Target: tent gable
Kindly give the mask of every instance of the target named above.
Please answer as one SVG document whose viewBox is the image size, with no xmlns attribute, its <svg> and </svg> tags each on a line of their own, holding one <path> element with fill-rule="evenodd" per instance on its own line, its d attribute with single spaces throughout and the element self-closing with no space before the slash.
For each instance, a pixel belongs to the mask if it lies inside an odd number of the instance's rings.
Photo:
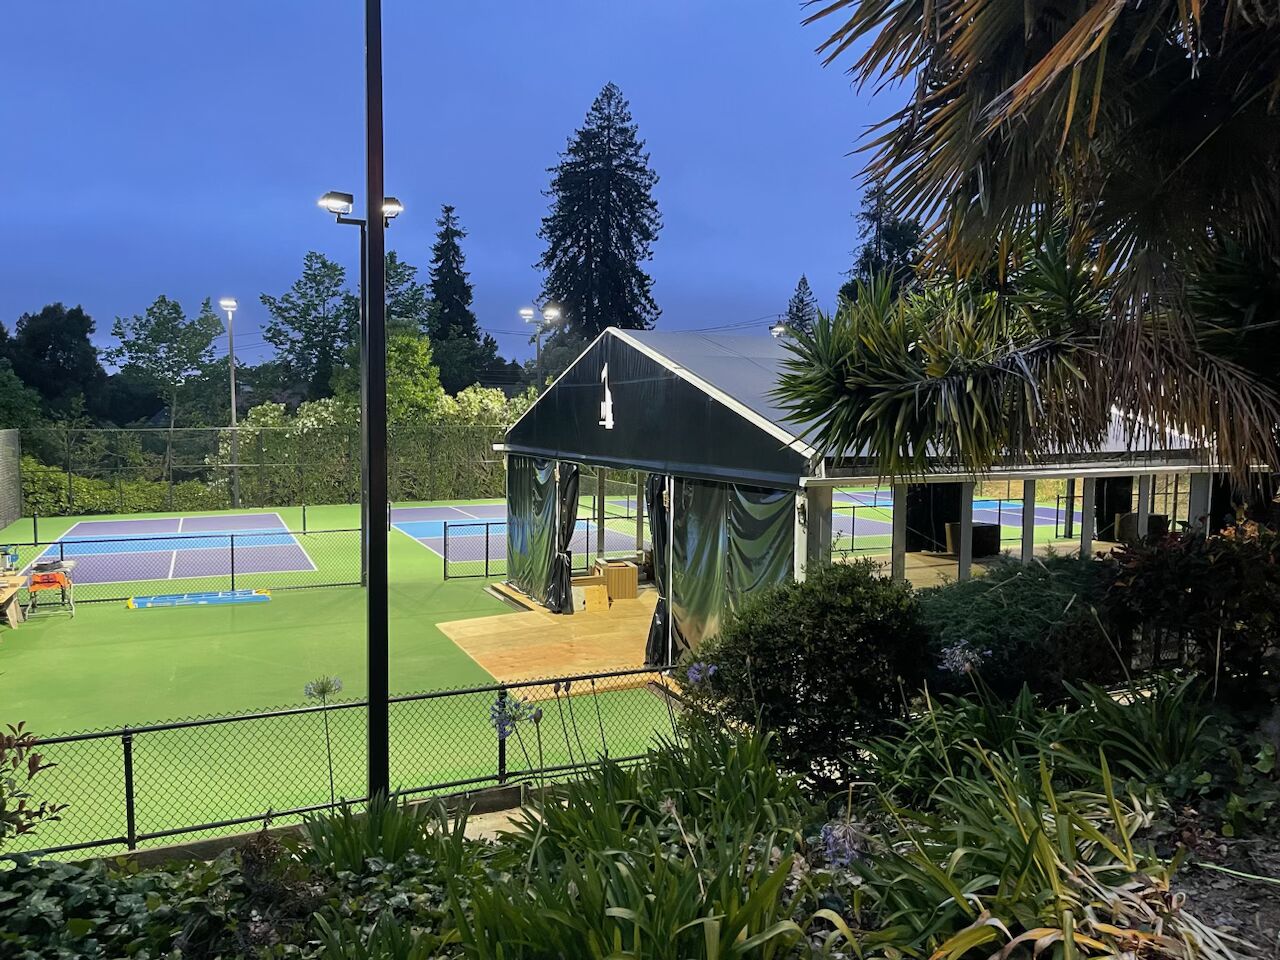
<svg viewBox="0 0 1280 960">
<path fill-rule="evenodd" d="M 807 471 L 808 459 L 784 431 L 691 376 L 652 351 L 639 348 L 624 335 L 611 330 L 599 337 L 508 431 L 505 446 L 511 452 L 685 476 L 755 482 L 767 486 L 796 486 Z"/>
</svg>

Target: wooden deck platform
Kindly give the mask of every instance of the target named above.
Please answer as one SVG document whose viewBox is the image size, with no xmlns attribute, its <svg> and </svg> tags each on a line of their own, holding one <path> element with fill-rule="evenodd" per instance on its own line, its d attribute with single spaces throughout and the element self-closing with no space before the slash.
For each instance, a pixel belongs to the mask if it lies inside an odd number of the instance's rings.
<svg viewBox="0 0 1280 960">
<path fill-rule="evenodd" d="M 438 628 L 462 650 L 499 682 L 503 682 L 643 667 L 645 643 L 657 598 L 656 590 L 647 589 L 635 600 L 615 600 L 606 613 L 583 612 L 565 616 L 541 609 L 442 623 Z"/>
</svg>

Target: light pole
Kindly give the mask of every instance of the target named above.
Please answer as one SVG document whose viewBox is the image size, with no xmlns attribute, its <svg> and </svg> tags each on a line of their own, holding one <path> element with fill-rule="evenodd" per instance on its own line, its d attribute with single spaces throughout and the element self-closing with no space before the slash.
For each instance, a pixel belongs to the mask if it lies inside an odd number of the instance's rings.
<svg viewBox="0 0 1280 960">
<path fill-rule="evenodd" d="M 544 306 L 541 316 L 541 322 L 537 321 L 537 314 L 533 307 L 524 307 L 519 310 L 519 315 L 525 323 L 535 323 L 535 334 L 536 356 L 535 364 L 537 383 L 540 389 L 542 385 L 541 336 L 545 330 L 559 321 L 562 315 L 561 307 L 554 303 L 549 303 Z"/>
<path fill-rule="evenodd" d="M 233 510 L 239 508 L 239 494 L 238 473 L 239 453 L 237 415 L 236 374 L 234 346 L 233 318 L 238 305 L 236 299 L 229 297 L 220 298 L 219 307 L 227 313 L 227 326 L 229 359 L 231 450 L 231 502 Z"/>
<path fill-rule="evenodd" d="M 771 335 L 776 339 L 780 339 L 789 334 L 790 330 L 789 326 L 782 320 L 778 320 L 775 324 L 771 326 L 770 331 Z"/>
<path fill-rule="evenodd" d="M 360 227 L 359 344 L 360 353 L 359 366 L 361 372 L 360 407 L 362 436 L 361 447 L 361 529 L 367 529 L 370 519 L 367 496 L 368 459 L 363 430 L 368 417 L 368 380 L 366 376 L 368 350 L 367 319 L 367 219 L 351 217 L 354 206 L 354 195 L 330 190 L 319 199 L 318 206 L 334 215 L 337 223 Z M 387 197 L 383 203 L 383 227 L 403 211 L 403 204 L 394 197 Z M 361 544 L 361 585 L 368 586 L 367 544 L 362 533 Z"/>
</svg>

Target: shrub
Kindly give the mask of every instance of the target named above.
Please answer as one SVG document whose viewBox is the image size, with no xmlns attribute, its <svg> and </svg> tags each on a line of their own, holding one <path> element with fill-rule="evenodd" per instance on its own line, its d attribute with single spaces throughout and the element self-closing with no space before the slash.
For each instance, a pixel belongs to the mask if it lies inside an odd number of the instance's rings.
<svg viewBox="0 0 1280 960">
<path fill-rule="evenodd" d="M 997 564 L 984 576 L 923 591 L 920 595 L 921 614 L 931 633 L 932 663 L 931 688 L 946 692 L 971 693 L 974 673 L 997 697 L 1015 697 L 1024 685 L 1055 700 L 1065 696 L 1063 681 L 1109 682 L 1125 678 L 1128 654 L 1111 624 L 1105 601 L 1113 567 L 1105 563 L 1083 562 L 1069 557 L 1052 557 L 1026 566 L 1014 560 Z"/>
<path fill-rule="evenodd" d="M 0 731 L 0 847 L 8 838 L 33 832 L 40 821 L 57 820 L 63 805 L 35 799 L 31 791 L 31 783 L 39 774 L 54 765 L 45 761 L 36 748 L 37 742 L 21 723 Z"/>
<path fill-rule="evenodd" d="M 1169 637 L 1182 647 L 1193 666 L 1212 679 L 1215 694 L 1243 705 L 1274 700 L 1280 668 L 1280 535 L 1264 528 L 1232 530 L 1222 535 L 1176 534 L 1117 549 L 1118 570 L 1109 598 L 1119 622 L 1151 643 L 1160 645 Z"/>
<path fill-rule="evenodd" d="M 928 640 L 911 588 L 877 575 L 873 563 L 863 562 L 825 566 L 811 572 L 805 582 L 785 584 L 751 598 L 716 638 L 703 646 L 694 663 L 686 663 L 677 674 L 689 698 L 697 706 L 740 723 L 755 723 L 775 734 L 777 757 L 788 769 L 826 783 L 845 779 L 852 739 L 874 733 L 904 711 L 904 691 L 916 691 L 924 675 Z"/>
</svg>

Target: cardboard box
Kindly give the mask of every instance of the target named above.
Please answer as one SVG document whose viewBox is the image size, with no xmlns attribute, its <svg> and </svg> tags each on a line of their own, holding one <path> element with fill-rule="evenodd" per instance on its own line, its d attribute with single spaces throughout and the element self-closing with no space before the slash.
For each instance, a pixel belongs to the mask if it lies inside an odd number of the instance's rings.
<svg viewBox="0 0 1280 960">
<path fill-rule="evenodd" d="M 595 567 L 596 574 L 604 578 L 611 600 L 628 599 L 638 598 L 638 566 L 632 561 L 597 561 Z"/>
</svg>

